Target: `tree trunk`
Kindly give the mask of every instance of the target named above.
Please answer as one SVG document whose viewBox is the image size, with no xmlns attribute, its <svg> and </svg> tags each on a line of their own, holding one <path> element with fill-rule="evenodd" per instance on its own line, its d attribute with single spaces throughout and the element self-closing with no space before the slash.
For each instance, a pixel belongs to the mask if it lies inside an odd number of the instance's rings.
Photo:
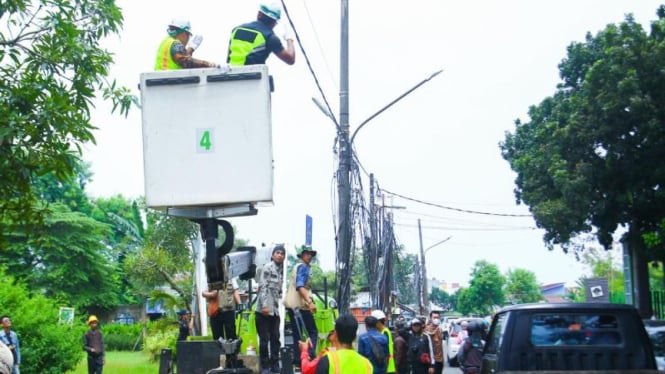
<svg viewBox="0 0 665 374">
<path fill-rule="evenodd" d="M 651 301 L 648 262 L 645 255 L 645 249 L 642 240 L 638 238 L 637 240 L 630 240 L 629 243 L 632 260 L 632 266 L 634 285 L 633 284 L 635 298 L 634 303 L 642 318 L 651 318 L 653 311 Z"/>
</svg>

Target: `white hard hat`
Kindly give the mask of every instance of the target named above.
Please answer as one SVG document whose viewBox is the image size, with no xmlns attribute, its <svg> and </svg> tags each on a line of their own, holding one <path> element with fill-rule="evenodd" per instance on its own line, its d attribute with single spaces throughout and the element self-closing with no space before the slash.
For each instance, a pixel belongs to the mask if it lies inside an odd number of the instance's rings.
<svg viewBox="0 0 665 374">
<path fill-rule="evenodd" d="M 272 3 L 270 4 L 261 4 L 259 8 L 259 10 L 261 13 L 274 20 L 278 22 L 281 17 L 281 9 L 278 3 Z"/>
<path fill-rule="evenodd" d="M 184 19 L 180 19 L 174 18 L 169 25 L 170 27 L 174 27 L 183 31 L 186 31 L 191 33 L 191 25 L 189 21 Z"/>
<path fill-rule="evenodd" d="M 370 315 L 378 320 L 386 319 L 386 316 L 383 311 L 379 310 L 373 310 Z"/>
<path fill-rule="evenodd" d="M 14 363 L 13 356 L 9 348 L 4 344 L 0 342 L 0 374 L 12 374 Z"/>
</svg>

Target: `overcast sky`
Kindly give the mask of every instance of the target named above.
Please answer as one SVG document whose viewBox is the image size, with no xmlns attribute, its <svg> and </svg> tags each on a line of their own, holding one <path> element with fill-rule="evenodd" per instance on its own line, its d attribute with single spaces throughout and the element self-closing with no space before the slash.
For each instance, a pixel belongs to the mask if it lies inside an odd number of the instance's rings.
<svg viewBox="0 0 665 374">
<path fill-rule="evenodd" d="M 559 249 L 549 253 L 542 241 L 543 231 L 536 229 L 532 218 L 498 216 L 528 214 L 528 208 L 516 205 L 513 191 L 515 175 L 497 147 L 508 131 L 513 131 L 515 118 L 527 119 L 526 110 L 554 93 L 559 80 L 557 64 L 566 56 L 566 48 L 572 41 L 583 41 L 587 32 L 596 33 L 608 24 L 621 22 L 629 12 L 648 30 L 660 0 L 463 1 L 425 0 L 399 1 L 349 0 L 350 40 L 350 120 L 352 132 L 364 120 L 439 68 L 445 71 L 362 128 L 355 139 L 355 149 L 365 170 L 374 174 L 381 188 L 418 200 L 463 210 L 494 213 L 500 215 L 479 215 L 438 208 L 400 198 L 387 199 L 385 204 L 407 207 L 394 212 L 397 240 L 412 254 L 419 249 L 417 219 L 421 219 L 425 249 L 448 237 L 452 239 L 427 251 L 427 275 L 448 282 L 467 283 L 473 263 L 481 258 L 498 265 L 502 272 L 521 267 L 534 271 L 540 283 L 573 282 L 581 276 L 583 268 Z M 277 85 L 272 97 L 273 121 L 274 207 L 261 207 L 257 216 L 230 219 L 238 229 L 237 235 L 253 244 L 284 242 L 291 248 L 305 242 L 305 214 L 314 217 L 313 244 L 325 269 L 334 269 L 335 248 L 333 223 L 335 183 L 334 126 L 311 101 L 312 96 L 321 99 L 299 47 L 295 66 L 287 66 L 273 56 L 267 62 Z M 116 53 L 112 75 L 139 95 L 137 86 L 142 72 L 152 71 L 156 52 L 171 18 L 180 16 L 191 20 L 194 33 L 205 37 L 195 57 L 225 63 L 230 29 L 255 18 L 258 1 L 141 1 L 119 0 L 126 21 L 120 37 L 107 40 L 107 47 Z M 92 163 L 93 179 L 87 190 L 94 198 L 119 194 L 134 198 L 144 194 L 140 109 L 134 109 L 128 118 L 108 115 L 109 107 L 100 102 L 94 115 L 97 144 L 85 147 L 84 159 Z M 339 61 L 340 3 L 336 1 L 286 0 L 287 7 L 317 76 L 336 114 L 339 109 Z"/>
</svg>

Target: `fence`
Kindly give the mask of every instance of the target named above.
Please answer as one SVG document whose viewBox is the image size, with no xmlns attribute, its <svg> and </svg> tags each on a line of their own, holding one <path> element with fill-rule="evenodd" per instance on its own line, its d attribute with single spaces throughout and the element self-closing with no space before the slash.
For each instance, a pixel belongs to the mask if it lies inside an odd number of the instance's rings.
<svg viewBox="0 0 665 374">
<path fill-rule="evenodd" d="M 651 291 L 652 308 L 654 315 L 656 319 L 665 319 L 665 291 Z M 618 293 L 610 292 L 609 298 L 611 303 L 618 303 L 622 304 L 625 303 L 625 294 L 622 292 Z"/>
</svg>

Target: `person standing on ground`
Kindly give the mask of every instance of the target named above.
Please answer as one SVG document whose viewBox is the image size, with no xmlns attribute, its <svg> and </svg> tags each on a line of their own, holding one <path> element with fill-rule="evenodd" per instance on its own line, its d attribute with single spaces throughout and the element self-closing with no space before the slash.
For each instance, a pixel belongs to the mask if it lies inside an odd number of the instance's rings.
<svg viewBox="0 0 665 374">
<path fill-rule="evenodd" d="M 105 353 L 103 336 L 101 332 L 98 328 L 99 321 L 95 315 L 91 315 L 87 322 L 90 328 L 83 336 L 83 350 L 87 351 L 88 374 L 102 374 L 103 366 L 105 363 Z"/>
<path fill-rule="evenodd" d="M 358 353 L 369 359 L 372 364 L 374 374 L 386 374 L 389 355 L 388 340 L 385 335 L 384 335 L 377 330 L 378 319 L 371 315 L 365 318 L 365 325 L 367 332 L 361 335 L 358 340 Z"/>
<path fill-rule="evenodd" d="M 275 26 L 281 17 L 281 9 L 277 2 L 269 5 L 261 4 L 255 21 L 240 25 L 232 30 L 229 46 L 227 61 L 230 65 L 247 65 L 264 64 L 272 52 L 281 60 L 290 65 L 293 65 L 295 61 L 295 50 L 293 36 L 289 25 L 285 25 L 283 37 L 286 42 L 286 49 L 273 31 Z"/>
<path fill-rule="evenodd" d="M 191 29 L 191 25 L 189 21 L 180 19 L 173 19 L 167 28 L 167 37 L 161 42 L 157 52 L 154 69 L 157 70 L 170 70 L 211 67 L 217 67 L 215 63 L 193 58 L 192 55 L 195 49 L 199 47 L 203 38 L 199 35 L 192 37 Z"/>
<path fill-rule="evenodd" d="M 430 337 L 433 346 L 435 366 L 434 370 L 435 374 L 441 374 L 443 370 L 444 365 L 443 356 L 443 333 L 440 327 L 440 313 L 436 311 L 430 312 L 430 317 L 428 323 L 426 324 L 424 332 Z"/>
<path fill-rule="evenodd" d="M 370 314 L 377 319 L 377 330 L 381 333 L 387 338 L 388 342 L 389 356 L 387 368 L 387 374 L 392 374 L 396 373 L 396 368 L 394 356 L 394 348 L 393 335 L 389 328 L 386 325 L 386 316 L 383 311 L 379 310 L 375 310 Z"/>
<path fill-rule="evenodd" d="M 5 344 L 12 354 L 13 359 L 12 374 L 20 374 L 20 370 L 19 367 L 21 360 L 20 344 L 18 336 L 15 332 L 10 329 L 12 325 L 11 320 L 9 316 L 6 315 L 1 317 L 0 321 L 2 325 L 2 331 L 0 331 L 0 341 Z"/>
<path fill-rule="evenodd" d="M 191 332 L 193 328 L 193 315 L 190 320 L 187 310 L 180 310 L 178 314 L 179 315 L 179 319 L 178 323 L 179 327 L 179 334 L 177 340 L 182 341 L 187 340 L 187 337 L 191 335 Z"/>
<path fill-rule="evenodd" d="M 410 374 L 410 369 L 408 363 L 408 343 L 409 333 L 408 329 L 403 326 L 404 323 L 398 322 L 395 328 L 394 353 L 396 373 L 401 374 Z"/>
<path fill-rule="evenodd" d="M 354 317 L 348 314 L 343 314 L 335 322 L 335 327 L 329 338 L 333 347 L 319 360 L 315 374 L 343 373 L 354 374 L 360 374 L 364 373 L 369 374 L 373 374 L 373 367 L 370 361 L 358 353 L 353 348 L 353 341 L 355 340 L 358 327 L 358 323 Z"/>
<path fill-rule="evenodd" d="M 280 339 L 279 324 L 280 326 L 279 304 L 282 294 L 283 274 L 283 270 L 285 255 L 285 247 L 280 243 L 273 248 L 271 259 L 272 261 L 264 266 L 261 270 L 260 280 L 258 285 L 255 318 L 256 327 L 259 337 L 259 343 L 260 359 L 262 370 L 261 374 L 280 373 L 279 359 Z"/>
<path fill-rule="evenodd" d="M 299 308 L 289 308 L 288 313 L 293 326 L 294 336 L 295 341 L 302 341 L 302 333 L 299 327 L 299 321 L 296 320 L 296 311 L 293 309 L 297 309 L 301 317 L 301 320 L 304 325 L 303 327 L 311 341 L 310 358 L 315 356 L 318 337 L 318 332 L 314 318 L 314 313 L 316 313 L 316 306 L 311 296 L 311 263 L 317 252 L 309 247 L 303 246 L 297 256 L 300 260 L 293 270 L 294 277 L 291 281 L 295 285 L 295 289 L 300 298 Z M 299 366 L 300 351 L 298 344 L 295 354 L 296 362 L 296 366 Z"/>
<path fill-rule="evenodd" d="M 432 343 L 430 337 L 426 334 L 423 333 L 423 324 L 421 320 L 415 317 L 411 322 L 411 329 L 408 342 L 408 359 L 412 374 L 434 374 L 434 357 Z"/>
<path fill-rule="evenodd" d="M 210 324 L 213 335 L 213 339 L 218 340 L 222 338 L 226 340 L 233 340 L 237 339 L 237 335 L 235 327 L 236 311 L 236 306 L 241 305 L 241 301 L 238 289 L 237 279 L 233 278 L 226 283 L 222 289 L 213 291 L 203 291 L 202 296 L 208 299 L 218 298 L 218 311 L 214 316 L 210 317 Z M 226 355 L 227 361 L 227 368 L 231 368 L 235 367 L 236 355 Z"/>
</svg>

